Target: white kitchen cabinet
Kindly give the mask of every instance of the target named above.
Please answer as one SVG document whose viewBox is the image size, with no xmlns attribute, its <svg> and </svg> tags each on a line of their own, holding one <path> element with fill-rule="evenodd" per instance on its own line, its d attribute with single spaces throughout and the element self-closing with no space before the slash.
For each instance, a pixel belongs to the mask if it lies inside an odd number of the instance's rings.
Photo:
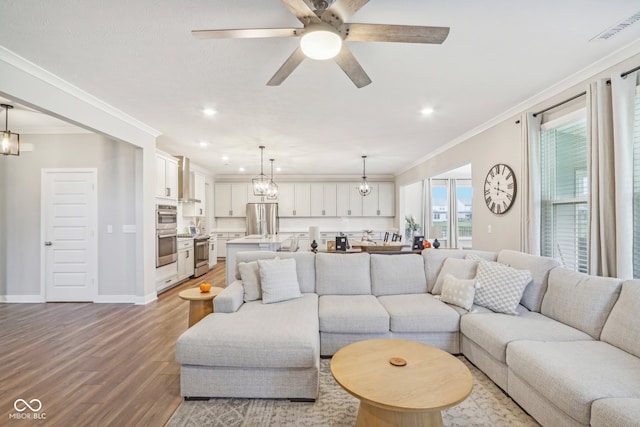
<svg viewBox="0 0 640 427">
<path fill-rule="evenodd" d="M 193 239 L 188 239 L 190 240 L 178 241 L 178 255 L 177 259 L 178 281 L 181 281 L 188 278 L 194 274 L 194 250 Z"/>
<path fill-rule="evenodd" d="M 178 192 L 178 161 L 173 157 L 157 153 L 156 156 L 156 188 L 155 193 L 156 197 L 165 199 L 176 200 L 177 202 Z"/>
<path fill-rule="evenodd" d="M 190 217 L 201 217 L 206 215 L 206 176 L 198 172 L 192 172 L 191 177 L 190 184 L 193 188 L 194 198 L 200 202 L 191 202 L 183 204 L 183 216 Z"/>
<path fill-rule="evenodd" d="M 394 184 L 389 182 L 382 182 L 378 183 L 370 183 L 372 192 L 367 196 L 363 198 L 363 216 L 394 216 L 394 211 L 395 191 Z"/>
<path fill-rule="evenodd" d="M 337 205 L 337 185 L 334 183 L 312 183 L 310 186 L 310 216 L 315 217 L 335 217 L 337 213 L 336 207 Z"/>
<path fill-rule="evenodd" d="M 247 183 L 216 183 L 214 186 L 214 202 L 215 200 L 214 211 L 215 217 L 246 217 L 247 191 Z"/>
<path fill-rule="evenodd" d="M 337 186 L 337 216 L 362 216 L 363 212 L 363 198 L 358 192 L 356 183 L 339 183 Z"/>
<path fill-rule="evenodd" d="M 217 258 L 226 258 L 226 245 L 228 241 L 243 237 L 247 234 L 243 232 L 218 232 L 217 235 Z"/>
<path fill-rule="evenodd" d="M 279 185 L 278 208 L 278 215 L 281 217 L 307 217 L 311 216 L 310 205 L 311 201 L 310 197 L 311 187 L 310 183 L 280 183 Z"/>
</svg>

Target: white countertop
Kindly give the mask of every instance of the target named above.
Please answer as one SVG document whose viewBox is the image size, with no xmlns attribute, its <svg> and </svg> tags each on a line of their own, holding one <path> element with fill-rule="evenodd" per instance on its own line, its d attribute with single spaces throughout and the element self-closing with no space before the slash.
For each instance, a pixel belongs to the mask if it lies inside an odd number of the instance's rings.
<svg viewBox="0 0 640 427">
<path fill-rule="evenodd" d="M 291 237 L 289 234 L 278 234 L 276 235 L 270 235 L 266 236 L 258 235 L 250 235 L 240 238 L 227 241 L 227 245 L 232 244 L 260 244 L 281 243 L 287 240 Z"/>
</svg>

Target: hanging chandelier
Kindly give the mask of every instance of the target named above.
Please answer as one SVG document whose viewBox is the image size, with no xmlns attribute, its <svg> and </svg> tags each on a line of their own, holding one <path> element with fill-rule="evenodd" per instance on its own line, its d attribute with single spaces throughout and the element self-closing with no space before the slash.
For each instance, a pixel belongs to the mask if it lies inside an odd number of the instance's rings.
<svg viewBox="0 0 640 427">
<path fill-rule="evenodd" d="M 360 195 L 362 196 L 366 196 L 370 194 L 371 192 L 371 188 L 366 178 L 366 160 L 367 156 L 363 155 L 362 157 L 363 161 L 363 173 L 362 180 L 358 186 L 357 188 Z"/>
<path fill-rule="evenodd" d="M 5 129 L 2 133 L 2 136 L 0 140 L 0 149 L 3 155 L 14 155 L 18 156 L 20 152 L 20 145 L 19 134 L 10 132 L 8 129 L 8 113 L 9 109 L 13 109 L 13 105 L 0 104 L 0 108 L 1 107 L 5 109 Z"/>
<path fill-rule="evenodd" d="M 267 195 L 267 199 L 272 200 L 273 200 L 277 199 L 278 191 L 278 187 L 276 183 L 274 182 L 273 177 L 273 164 L 275 159 L 269 159 L 271 163 L 271 176 L 270 181 L 268 185 Z"/>
<path fill-rule="evenodd" d="M 269 187 L 269 179 L 263 172 L 263 156 L 264 146 L 258 146 L 261 151 L 261 167 L 259 175 L 252 179 L 253 189 L 253 194 L 256 196 L 267 196 Z"/>
</svg>

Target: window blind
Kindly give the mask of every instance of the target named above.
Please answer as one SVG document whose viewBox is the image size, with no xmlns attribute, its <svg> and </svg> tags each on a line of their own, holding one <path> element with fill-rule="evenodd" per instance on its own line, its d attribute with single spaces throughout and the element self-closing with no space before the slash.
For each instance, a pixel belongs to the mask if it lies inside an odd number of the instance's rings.
<svg viewBox="0 0 640 427">
<path fill-rule="evenodd" d="M 588 272 L 588 195 L 589 190 L 588 171 L 588 159 L 586 129 L 586 118 L 583 116 L 554 127 L 547 127 L 541 131 L 540 140 L 541 214 L 541 255 L 552 257 L 562 262 L 565 267 L 582 272 Z"/>
<path fill-rule="evenodd" d="M 633 137 L 633 225 L 633 274 L 634 278 L 640 278 L 640 86 L 636 92 L 634 114 Z"/>
</svg>

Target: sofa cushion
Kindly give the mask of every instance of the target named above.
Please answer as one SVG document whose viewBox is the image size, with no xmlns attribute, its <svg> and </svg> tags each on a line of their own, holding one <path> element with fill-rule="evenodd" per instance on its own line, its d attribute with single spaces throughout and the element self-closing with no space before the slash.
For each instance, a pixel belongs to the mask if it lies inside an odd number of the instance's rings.
<svg viewBox="0 0 640 427">
<path fill-rule="evenodd" d="M 640 397 L 640 359 L 604 342 L 598 341 L 549 342 L 527 341 L 512 341 L 507 348 L 507 364 L 509 368 L 509 376 L 515 374 L 539 394 L 575 420 L 584 425 L 589 425 L 592 401 L 608 397 Z"/>
<path fill-rule="evenodd" d="M 529 272 L 524 270 L 518 270 L 496 262 L 486 261 L 479 261 L 476 276 L 476 290 L 474 299 L 474 303 L 485 307 L 497 312 L 516 315 L 518 314 L 516 310 L 525 288 L 531 281 L 531 276 Z"/>
<path fill-rule="evenodd" d="M 457 332 L 459 329 L 459 322 L 460 316 L 454 309 L 440 301 L 432 295 L 428 294 L 415 294 L 411 295 L 391 295 L 378 297 L 379 302 L 389 314 L 390 320 L 390 330 L 393 332 Z"/>
<path fill-rule="evenodd" d="M 238 267 L 244 290 L 244 301 L 248 302 L 262 299 L 262 294 L 260 278 L 260 271 L 257 260 L 250 262 L 239 262 Z"/>
<path fill-rule="evenodd" d="M 444 249 L 430 249 L 422 251 L 422 255 L 424 259 L 428 291 L 431 292 L 433 288 L 445 260 L 451 258 L 464 259 L 467 254 L 475 254 L 484 259 L 495 261 L 498 253 L 493 252 L 474 250 Z"/>
<path fill-rule="evenodd" d="M 475 279 L 456 279 L 452 274 L 447 274 L 442 288 L 441 301 L 458 306 L 467 310 L 469 310 L 472 306 L 474 301 L 476 281 Z"/>
<path fill-rule="evenodd" d="M 619 297 L 607 319 L 602 331 L 600 339 L 639 357 L 640 357 L 640 280 L 630 280 L 623 283 Z"/>
<path fill-rule="evenodd" d="M 345 333 L 384 333 L 389 332 L 389 315 L 374 295 L 325 295 L 320 297 L 318 310 L 319 316 L 320 332 Z M 352 255 L 342 255 L 348 257 Z"/>
<path fill-rule="evenodd" d="M 591 408 L 591 418 L 590 422 L 592 427 L 608 427 L 612 426 L 619 427 L 638 427 L 640 418 L 640 398 L 606 398 L 594 401 Z"/>
<path fill-rule="evenodd" d="M 272 260 L 258 260 L 261 282 L 262 296 L 262 300 L 264 304 L 279 302 L 301 297 L 300 287 L 297 279 L 295 259 L 274 259 Z"/>
<path fill-rule="evenodd" d="M 459 279 L 471 279 L 475 278 L 477 269 L 478 261 L 465 259 L 447 258 L 443 263 L 435 283 L 431 291 L 432 294 L 437 295 L 441 294 L 445 276 L 450 274 Z"/>
<path fill-rule="evenodd" d="M 315 270 L 315 254 L 311 252 L 285 252 L 263 251 L 245 251 L 243 252 L 238 252 L 236 257 L 238 263 L 256 261 L 260 259 L 272 259 L 277 257 L 281 259 L 296 259 L 296 270 L 301 293 L 311 293 L 315 292 L 316 271 Z M 241 279 L 238 268 L 236 265 L 236 278 Z"/>
<path fill-rule="evenodd" d="M 371 295 L 370 260 L 370 255 L 367 253 L 343 254 L 335 253 L 317 253 L 316 258 L 316 292 L 320 295 Z"/>
<path fill-rule="evenodd" d="M 460 329 L 463 335 L 481 347 L 494 358 L 502 363 L 506 362 L 507 345 L 512 341 L 521 340 L 552 341 L 567 341 L 594 340 L 591 336 L 579 330 L 566 325 L 535 312 L 528 312 L 522 311 L 517 317 L 500 313 L 471 313 L 462 317 L 460 323 Z"/>
<path fill-rule="evenodd" d="M 235 314 L 213 313 L 207 316 L 183 333 L 178 339 L 176 349 L 176 358 L 179 364 L 224 367 L 257 368 L 306 368 L 316 366 L 319 355 L 318 314 L 318 297 L 314 294 L 304 294 L 303 297 L 275 304 L 262 304 L 259 300 L 243 304 Z"/>
<path fill-rule="evenodd" d="M 498 253 L 497 261 L 520 270 L 527 270 L 531 273 L 532 281 L 525 289 L 520 303 L 530 310 L 539 312 L 545 292 L 547 288 L 547 282 L 549 271 L 560 265 L 557 261 L 551 258 L 533 255 L 511 250 L 503 250 Z"/>
<path fill-rule="evenodd" d="M 370 258 L 371 268 L 371 275 L 372 293 L 377 296 L 386 295 L 407 294 L 426 293 L 427 290 L 423 259 L 420 255 L 416 254 L 388 255 L 372 254 Z"/>
<path fill-rule="evenodd" d="M 556 268 L 550 271 L 547 291 L 542 302 L 541 313 L 547 316 L 585 332 L 594 338 L 599 339 L 604 324 L 618 298 L 621 287 L 621 280 L 613 278 L 599 277 L 577 272 L 563 268 Z"/>
</svg>

